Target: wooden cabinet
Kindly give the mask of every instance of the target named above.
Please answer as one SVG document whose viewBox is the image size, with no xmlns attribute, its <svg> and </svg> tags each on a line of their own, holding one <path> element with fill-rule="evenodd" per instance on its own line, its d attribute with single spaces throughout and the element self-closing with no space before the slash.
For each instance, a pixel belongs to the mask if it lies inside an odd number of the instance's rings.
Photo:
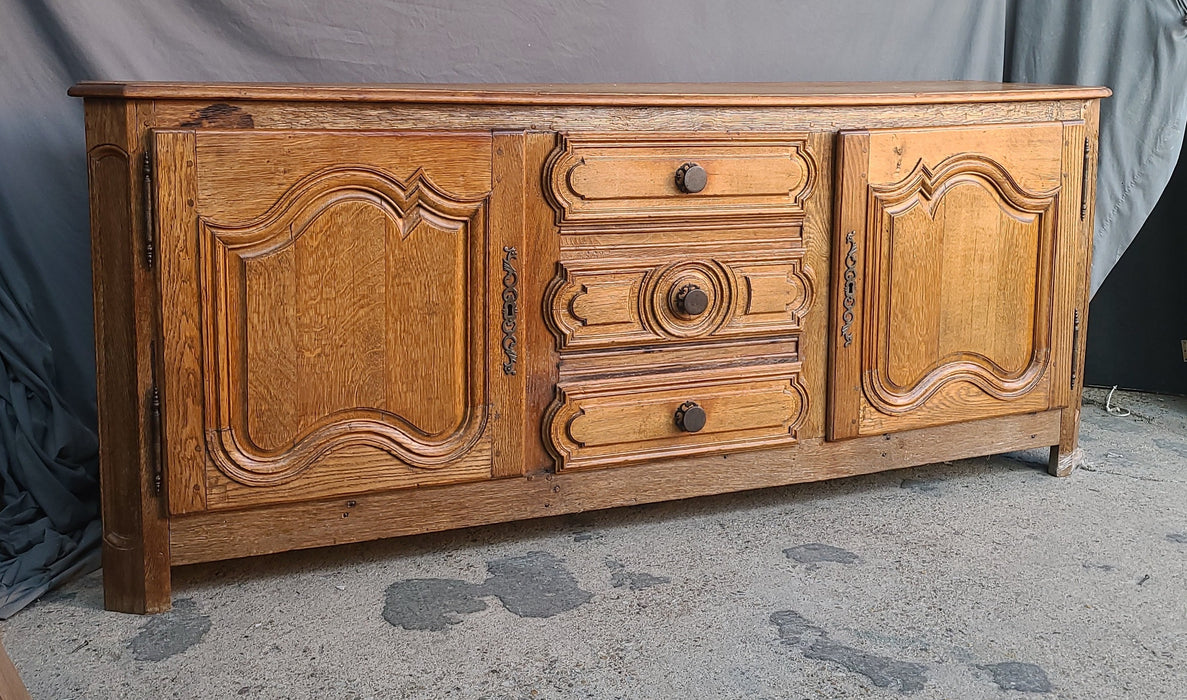
<svg viewBox="0 0 1187 700">
<path fill-rule="evenodd" d="M 1099 89 L 964 83 L 838 85 L 514 86 L 323 86 L 84 83 L 71 92 L 85 97 L 93 240 L 106 603 L 112 609 L 146 613 L 168 609 L 170 566 L 313 546 L 829 478 L 1016 449 L 1051 446 L 1051 473 L 1066 474 L 1075 464 L 1091 232 Z"/>
</svg>

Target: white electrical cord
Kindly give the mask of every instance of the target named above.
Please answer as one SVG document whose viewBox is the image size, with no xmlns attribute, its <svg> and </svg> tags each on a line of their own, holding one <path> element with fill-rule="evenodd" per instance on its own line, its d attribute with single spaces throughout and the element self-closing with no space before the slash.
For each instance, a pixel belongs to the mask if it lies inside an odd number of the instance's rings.
<svg viewBox="0 0 1187 700">
<path fill-rule="evenodd" d="M 1110 414 L 1120 417 L 1124 417 L 1132 415 L 1130 411 L 1121 407 L 1112 405 L 1112 398 L 1114 393 L 1117 389 L 1119 385 L 1114 385 L 1108 394 L 1106 400 L 1106 411 Z"/>
</svg>

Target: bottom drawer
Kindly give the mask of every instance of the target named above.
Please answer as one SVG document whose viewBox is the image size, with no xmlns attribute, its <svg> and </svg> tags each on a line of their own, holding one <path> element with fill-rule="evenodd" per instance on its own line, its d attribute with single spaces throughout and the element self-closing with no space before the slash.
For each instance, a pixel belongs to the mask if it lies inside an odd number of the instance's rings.
<svg viewBox="0 0 1187 700">
<path fill-rule="evenodd" d="M 556 457 L 558 470 L 624 465 L 666 457 L 736 451 L 794 443 L 808 403 L 797 362 L 772 365 L 579 381 L 558 384 L 557 397 L 545 421 L 545 437 Z"/>
</svg>

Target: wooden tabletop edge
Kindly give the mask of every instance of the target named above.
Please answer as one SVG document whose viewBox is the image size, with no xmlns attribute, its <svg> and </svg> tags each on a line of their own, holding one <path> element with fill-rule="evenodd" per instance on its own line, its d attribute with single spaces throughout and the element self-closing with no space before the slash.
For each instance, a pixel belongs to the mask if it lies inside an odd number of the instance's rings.
<svg viewBox="0 0 1187 700">
<path fill-rule="evenodd" d="M 1020 84 L 965 81 L 903 82 L 790 83 L 548 84 L 321 84 L 127 82 L 83 81 L 68 89 L 69 96 L 91 98 L 173 100 L 375 102 L 585 106 L 828 106 L 1020 101 L 1105 98 L 1112 92 L 1105 87 Z"/>
</svg>

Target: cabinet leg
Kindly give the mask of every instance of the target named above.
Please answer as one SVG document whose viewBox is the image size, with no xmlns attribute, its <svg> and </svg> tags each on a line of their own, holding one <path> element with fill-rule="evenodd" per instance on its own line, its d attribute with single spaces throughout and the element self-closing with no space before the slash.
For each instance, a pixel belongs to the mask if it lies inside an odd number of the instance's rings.
<svg viewBox="0 0 1187 700">
<path fill-rule="evenodd" d="M 105 609 L 114 611 L 138 614 L 165 612 L 171 608 L 171 584 L 167 542 L 167 523 L 162 519 L 156 523 L 143 523 L 150 529 L 160 526 L 162 530 L 145 537 L 128 537 L 111 529 L 105 520 L 102 559 Z M 155 546 L 153 542 L 165 544 Z"/>
<path fill-rule="evenodd" d="M 1077 397 L 1075 405 L 1062 410 L 1060 443 L 1051 447 L 1048 465 L 1048 473 L 1053 476 L 1060 477 L 1068 476 L 1083 463 L 1083 451 L 1078 446 L 1078 441 L 1080 422 L 1080 405 Z"/>
</svg>

